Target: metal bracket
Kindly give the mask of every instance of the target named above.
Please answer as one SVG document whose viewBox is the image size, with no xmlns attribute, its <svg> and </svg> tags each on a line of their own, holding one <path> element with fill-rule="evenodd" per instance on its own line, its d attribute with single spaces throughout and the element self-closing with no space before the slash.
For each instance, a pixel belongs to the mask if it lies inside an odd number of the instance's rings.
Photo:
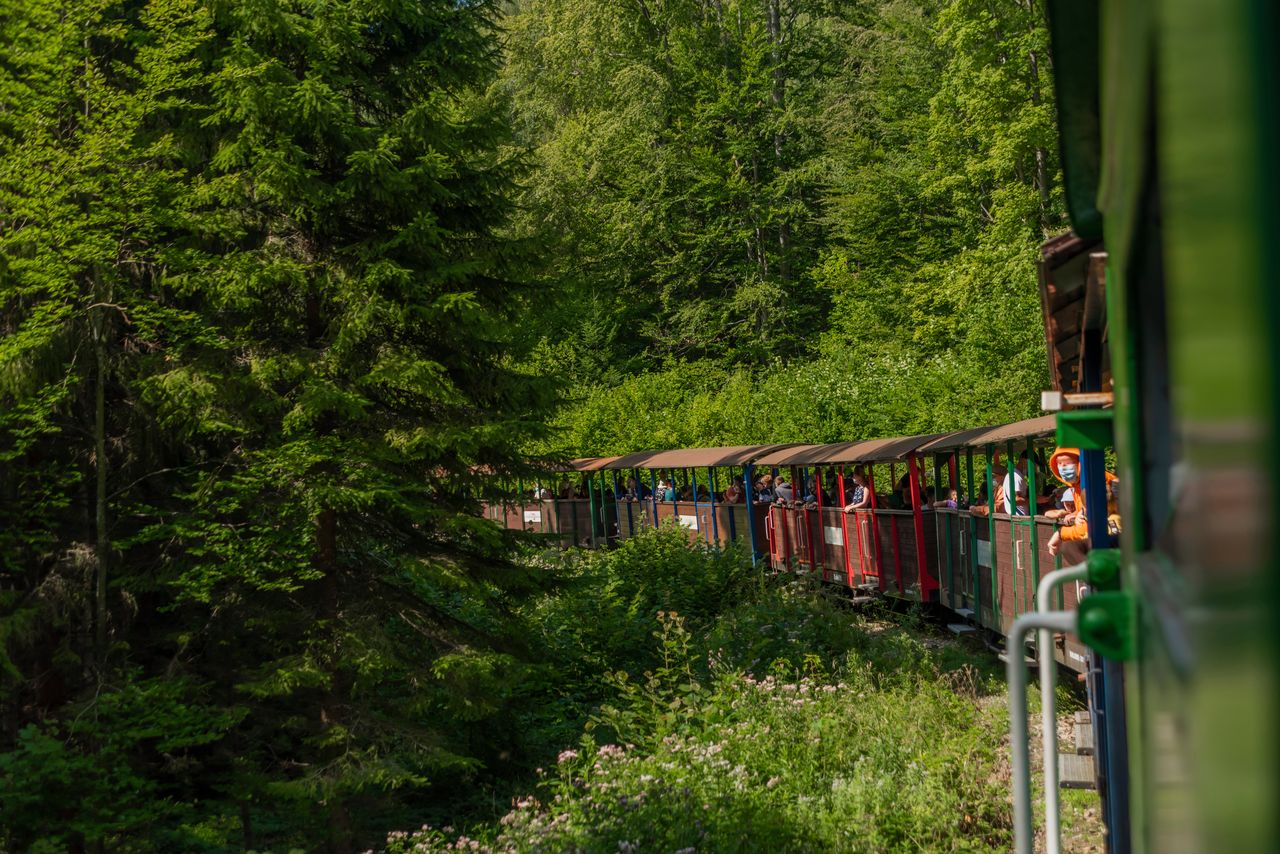
<svg viewBox="0 0 1280 854">
<path fill-rule="evenodd" d="M 1131 661 L 1136 655 L 1136 622 L 1137 600 L 1131 592 L 1118 590 L 1095 591 L 1078 602 L 1078 635 L 1082 642 L 1107 659 L 1118 661 Z"/>
<path fill-rule="evenodd" d="M 1113 409 L 1083 409 L 1058 413 L 1056 437 L 1060 447 L 1076 447 L 1082 450 L 1104 450 L 1112 444 L 1113 430 Z"/>
<path fill-rule="evenodd" d="M 1119 589 L 1122 560 L 1120 549 L 1094 549 L 1086 557 L 1087 574 L 1086 578 L 1089 585 L 1096 591 L 1113 591 Z"/>
</svg>

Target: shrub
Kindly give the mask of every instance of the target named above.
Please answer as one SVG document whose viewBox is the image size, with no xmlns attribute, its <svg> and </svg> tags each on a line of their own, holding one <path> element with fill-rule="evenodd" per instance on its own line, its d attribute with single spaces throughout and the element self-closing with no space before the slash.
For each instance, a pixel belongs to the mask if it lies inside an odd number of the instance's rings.
<svg viewBox="0 0 1280 854">
<path fill-rule="evenodd" d="M 541 704 L 544 767 L 502 817 L 464 829 L 430 826 L 389 836 L 388 851 L 656 851 L 843 850 L 855 851 L 996 850 L 1007 849 L 1009 826 L 998 753 L 1003 706 L 981 701 L 985 684 L 973 659 L 953 644 L 925 643 L 919 615 L 856 615 L 806 580 L 765 577 L 739 553 L 708 551 L 691 543 L 680 529 L 665 529 L 630 539 L 614 552 L 573 553 L 548 571 L 561 573 L 564 584 L 525 613 L 545 652 L 546 690 L 559 693 L 561 702 Z"/>
</svg>

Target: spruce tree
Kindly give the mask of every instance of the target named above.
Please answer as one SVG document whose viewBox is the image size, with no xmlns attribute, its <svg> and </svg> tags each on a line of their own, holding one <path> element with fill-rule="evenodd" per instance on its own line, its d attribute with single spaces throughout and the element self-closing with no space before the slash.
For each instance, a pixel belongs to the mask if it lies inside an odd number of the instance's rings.
<svg viewBox="0 0 1280 854">
<path fill-rule="evenodd" d="M 501 611 L 521 577 L 501 570 L 505 539 L 474 512 L 477 467 L 513 469 L 547 397 L 540 381 L 512 370 L 514 317 L 531 296 L 520 282 L 526 248 L 506 235 L 519 163 L 507 145 L 505 122 L 485 93 L 497 66 L 491 6 L 482 2 L 99 0 L 60 10 L 31 0 L 6 17 L 0 69 L 0 246 L 6 259 L 0 273 L 0 461 L 5 581 L 0 616 L 7 674 L 0 786 L 0 844 L 19 849 L 35 842 L 168 849 L 203 844 L 343 850 L 367 843 L 392 791 L 406 804 L 472 772 L 516 738 L 509 725 L 490 722 L 506 705 L 522 670 Z"/>
<path fill-rule="evenodd" d="M 506 366 L 515 312 L 525 298 L 518 280 L 521 250 L 505 236 L 517 164 L 505 149 L 506 125 L 482 95 L 497 63 L 488 3 L 393 4 L 351 0 L 306 6 L 283 2 L 228 4 L 219 10 L 216 27 L 223 42 L 211 76 L 210 156 L 184 200 L 193 238 L 181 252 L 182 292 L 217 319 L 229 365 L 209 399 L 235 419 L 179 416 L 182 430 L 217 450 L 218 461 L 189 482 L 189 516 L 147 530 L 150 540 L 181 544 L 168 555 L 183 599 L 224 615 L 202 639 L 206 658 L 254 662 L 232 676 L 259 710 L 239 741 L 245 781 L 306 806 L 323 804 L 330 848 L 345 850 L 357 836 L 349 803 L 397 788 L 424 786 L 475 767 L 477 761 L 455 717 L 482 718 L 502 705 L 502 675 L 517 664 L 480 643 L 499 624 L 476 625 L 449 608 L 450 589 L 476 587 L 498 543 L 489 525 L 476 517 L 467 488 L 478 465 L 513 467 L 523 438 L 535 430 L 542 397 L 538 384 Z M 160 408 L 186 414 L 187 377 L 174 375 L 152 385 Z M 455 703 L 473 673 L 494 695 L 467 707 Z"/>
</svg>

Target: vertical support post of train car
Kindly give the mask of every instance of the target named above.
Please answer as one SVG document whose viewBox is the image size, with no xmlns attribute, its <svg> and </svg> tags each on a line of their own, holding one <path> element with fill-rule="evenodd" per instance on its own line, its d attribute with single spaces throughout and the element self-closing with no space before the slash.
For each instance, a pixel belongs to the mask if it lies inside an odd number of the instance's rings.
<svg viewBox="0 0 1280 854">
<path fill-rule="evenodd" d="M 617 470 L 611 471 L 614 488 L 615 507 L 619 502 L 625 501 L 627 512 L 627 525 L 628 537 L 633 536 L 635 532 L 633 508 L 633 503 L 625 490 L 620 490 Z M 617 515 L 619 530 L 619 541 L 621 538 L 621 515 L 620 508 L 617 508 Z M 637 479 L 636 497 L 639 497 L 639 483 Z M 623 497 L 619 498 L 620 493 Z"/>
<path fill-rule="evenodd" d="M 689 469 L 685 469 L 686 481 L 689 486 L 694 508 L 695 531 L 699 540 L 703 539 L 699 511 L 698 489 L 697 484 L 696 467 Z"/>
<path fill-rule="evenodd" d="M 814 565 L 813 554 L 813 546 L 811 541 L 809 525 L 809 512 L 806 505 L 803 501 L 804 477 L 802 468 L 792 465 L 790 471 L 792 498 L 788 510 L 796 536 L 797 564 L 802 565 L 807 564 L 811 571 Z M 798 511 L 795 506 L 798 501 L 801 505 Z"/>
<path fill-rule="evenodd" d="M 770 511 L 771 517 L 774 509 L 778 510 L 782 520 L 782 535 L 784 563 L 787 570 L 792 570 L 792 552 L 791 529 L 789 509 L 777 493 L 777 485 L 778 477 L 775 473 L 774 485 L 775 491 L 775 503 Z M 795 490 L 793 482 L 791 486 L 793 499 Z M 773 527 L 776 533 L 777 527 L 776 521 Z M 794 470 L 791 477 L 794 481 Z"/>
<path fill-rule="evenodd" d="M 610 491 L 605 470 L 599 470 L 596 475 L 599 491 L 599 500 L 597 510 L 600 528 L 600 537 L 607 548 L 609 544 L 610 536 L 609 515 L 610 497 L 611 495 L 616 517 L 616 489 Z"/>
<path fill-rule="evenodd" d="M 617 518 L 617 490 L 616 485 L 611 488 L 606 473 L 603 469 L 598 472 L 600 493 L 600 505 L 601 533 L 607 547 L 608 546 L 612 529 L 609 523 L 609 509 L 612 505 L 615 522 Z"/>
<path fill-rule="evenodd" d="M 612 490 L 609 489 L 605 471 L 600 469 L 596 475 L 599 486 L 599 494 L 598 515 L 600 527 L 600 536 L 607 548 L 609 544 L 610 537 L 609 514 L 609 505 L 613 504 L 616 518 L 616 489 Z"/>
<path fill-rule="evenodd" d="M 596 491 L 596 478 L 594 473 L 588 473 L 583 475 L 587 487 L 588 509 L 590 528 L 590 541 L 592 549 L 598 547 L 597 538 L 597 525 L 598 509 Z"/>
<path fill-rule="evenodd" d="M 1009 487 L 1004 490 L 1004 503 L 1009 507 L 1010 527 L 1011 587 L 1013 618 L 1021 612 L 1021 599 L 1019 581 L 1021 557 L 1018 541 L 1018 512 L 1016 488 L 1016 459 L 1013 439 L 1006 441 L 1005 448 L 1008 472 L 1004 478 Z M 1026 488 L 1026 482 L 1024 477 L 1024 488 Z"/>
<path fill-rule="evenodd" d="M 677 470 L 673 468 L 670 473 L 670 480 L 669 480 L 672 496 L 673 513 L 672 517 L 677 526 L 680 526 L 679 514 L 680 492 L 676 478 Z M 687 471 L 686 473 L 686 485 L 687 483 Z"/>
<path fill-rule="evenodd" d="M 758 562 L 760 554 L 758 529 L 756 524 L 754 508 L 755 504 L 754 487 L 754 466 L 749 463 L 743 466 L 744 478 L 744 498 L 753 566 Z"/>
<path fill-rule="evenodd" d="M 553 489 L 551 501 L 554 509 L 555 527 L 555 532 L 557 535 L 557 540 L 562 543 L 563 541 L 562 505 L 563 501 L 558 495 L 563 488 L 563 483 Z M 555 485 L 554 479 L 552 484 Z"/>
<path fill-rule="evenodd" d="M 659 498 L 658 493 L 657 476 L 655 470 L 651 469 L 649 471 L 651 483 L 651 500 L 653 513 L 651 523 L 652 529 L 656 530 L 659 526 L 658 504 Z"/>
<path fill-rule="evenodd" d="M 822 576 L 824 580 L 827 566 L 826 531 L 825 520 L 823 516 L 823 488 L 820 467 L 815 467 L 813 471 L 815 495 L 817 510 L 818 527 L 820 539 L 819 540 L 820 564 L 822 568 Z"/>
<path fill-rule="evenodd" d="M 1039 504 L 1038 463 L 1033 438 L 1028 437 L 1027 442 L 1028 467 L 1027 476 L 1028 506 L 1030 519 L 1029 532 L 1029 546 L 1031 563 L 1030 574 L 1030 593 L 1028 599 L 1028 611 L 1037 607 L 1035 599 L 1040 577 L 1038 542 L 1038 534 L 1036 519 Z"/>
<path fill-rule="evenodd" d="M 878 507 L 878 498 L 875 491 L 874 474 L 874 464 L 870 464 L 867 469 L 868 488 L 871 489 L 871 503 L 870 524 L 872 539 L 873 555 L 872 562 L 877 574 L 878 588 L 882 594 L 885 590 L 885 576 L 881 553 L 878 521 L 875 515 L 875 511 Z"/>
<path fill-rule="evenodd" d="M 988 443 L 985 448 L 987 461 L 986 472 L 988 500 L 988 537 L 991 583 L 991 600 L 989 604 L 997 628 L 1001 628 L 998 603 L 997 554 L 995 532 L 995 514 L 996 510 L 995 493 L 995 474 L 994 470 L 995 456 L 995 443 Z"/>
<path fill-rule="evenodd" d="M 953 518 L 950 514 L 941 514 L 937 512 L 939 503 L 945 504 L 942 485 L 942 461 L 936 450 L 932 456 L 934 479 L 934 524 L 937 543 L 937 553 L 945 555 L 945 576 L 948 592 L 948 607 L 954 609 L 954 589 L 953 556 L 951 550 L 951 534 Z M 943 579 L 941 577 L 935 580 L 940 584 Z"/>
<path fill-rule="evenodd" d="M 728 504 L 728 512 L 723 514 L 728 517 L 728 538 L 732 544 L 737 542 L 737 520 L 733 512 L 733 504 Z M 746 500 L 746 475 L 742 480 L 742 499 Z M 728 468 L 728 483 L 733 484 L 733 467 Z M 751 501 L 746 502 L 746 511 L 750 516 L 751 510 Z M 712 475 L 716 474 L 716 470 L 712 469 Z"/>
<path fill-rule="evenodd" d="M 923 518 L 923 495 L 921 484 L 919 461 L 915 452 L 911 452 L 907 458 L 913 518 L 914 537 L 916 546 L 917 582 L 921 602 L 928 602 L 933 587 L 929 582 Z"/>
<path fill-rule="evenodd" d="M 956 505 L 956 515 L 948 514 L 947 531 L 948 543 L 947 556 L 947 566 L 949 585 L 952 591 L 951 598 L 951 608 L 955 610 L 955 580 L 956 570 L 955 561 L 956 557 L 951 548 L 952 536 L 957 528 L 963 528 L 960 513 L 961 506 L 960 499 L 961 492 L 958 475 L 958 450 L 952 450 L 947 459 L 948 481 L 948 491 L 954 490 L 957 496 Z M 964 537 L 964 531 L 960 531 L 959 536 Z"/>
<path fill-rule="evenodd" d="M 890 526 L 892 535 L 895 572 L 898 595 L 904 595 L 901 561 L 901 552 L 898 528 L 897 515 L 890 515 Z M 890 470 L 890 479 L 894 493 L 898 493 L 898 479 L 896 473 L 896 464 L 892 462 L 889 464 Z"/>
<path fill-rule="evenodd" d="M 590 507 L 596 501 L 591 495 L 590 482 L 587 474 L 580 474 L 577 483 L 580 489 L 586 486 L 586 506 L 588 506 L 588 521 L 590 521 L 591 512 Z M 577 521 L 577 503 L 570 508 L 573 512 L 573 546 L 582 542 L 581 527 Z M 595 545 L 595 527 L 594 524 L 591 528 L 591 545 Z M 582 501 L 574 495 L 573 502 Z"/>
<path fill-rule="evenodd" d="M 852 568 L 852 560 L 851 551 L 847 528 L 848 514 L 844 509 L 848 503 L 845 487 L 844 476 L 844 468 L 842 464 L 836 468 L 837 475 L 837 484 L 842 535 L 845 555 L 845 571 L 847 583 L 851 589 L 854 585 L 854 576 Z"/>
<path fill-rule="evenodd" d="M 718 548 L 719 546 L 718 522 L 716 508 L 717 487 L 714 467 L 708 467 L 709 492 L 710 496 L 710 510 L 712 530 L 711 532 L 712 540 L 712 544 Z"/>
<path fill-rule="evenodd" d="M 971 607 L 977 602 L 979 621 L 981 606 L 979 597 L 978 568 L 976 549 L 976 534 L 977 520 L 969 510 L 976 502 L 977 492 L 975 485 L 974 453 L 972 447 L 967 447 L 965 451 L 966 465 L 966 482 L 964 528 L 963 536 L 967 538 L 967 546 L 968 566 L 964 568 L 970 575 L 970 598 L 966 607 Z"/>
</svg>

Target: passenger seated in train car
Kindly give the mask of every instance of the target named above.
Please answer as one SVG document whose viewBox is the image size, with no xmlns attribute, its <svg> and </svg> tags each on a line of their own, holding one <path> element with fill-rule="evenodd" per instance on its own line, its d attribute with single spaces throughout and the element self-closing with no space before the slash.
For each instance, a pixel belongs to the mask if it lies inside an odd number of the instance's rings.
<svg viewBox="0 0 1280 854">
<path fill-rule="evenodd" d="M 806 478 L 803 501 L 807 505 L 812 505 L 811 509 L 816 509 L 820 498 L 822 506 L 829 506 L 834 503 L 828 490 L 819 490 L 816 476 L 811 475 Z"/>
<path fill-rule="evenodd" d="M 766 474 L 756 480 L 755 487 L 755 499 L 756 503 L 772 503 L 775 497 L 773 479 L 771 474 Z"/>
<path fill-rule="evenodd" d="M 638 482 L 636 478 L 633 476 L 627 479 L 623 495 L 623 499 L 631 501 L 637 501 L 649 497 L 651 494 L 650 490 L 643 484 Z"/>
<path fill-rule="evenodd" d="M 1087 497 L 1080 487 L 1079 451 L 1075 448 L 1058 448 L 1050 458 L 1049 468 L 1060 480 L 1071 488 L 1077 509 L 1072 514 L 1062 516 L 1058 521 L 1058 528 L 1051 537 L 1047 546 L 1050 553 L 1056 556 L 1068 546 L 1087 546 L 1089 535 L 1087 512 Z M 1121 529 L 1118 507 L 1111 499 L 1118 493 L 1115 485 L 1118 481 L 1113 472 L 1104 471 L 1108 501 L 1108 526 L 1113 535 L 1118 535 Z"/>
<path fill-rule="evenodd" d="M 927 511 L 934 509 L 936 500 L 936 490 L 934 486 L 930 485 L 925 488 L 923 492 L 923 501 L 920 509 Z"/>
<path fill-rule="evenodd" d="M 561 484 L 558 493 L 558 498 L 562 500 L 568 500 L 575 497 L 575 488 L 571 481 L 565 479 Z"/>
<path fill-rule="evenodd" d="M 912 509 L 910 478 L 909 474 L 904 474 L 899 480 L 894 490 L 888 497 L 886 503 L 889 509 L 903 510 Z"/>
<path fill-rule="evenodd" d="M 725 491 L 723 499 L 725 503 L 732 504 L 739 504 L 745 502 L 745 485 L 742 476 L 735 475 L 730 485 Z"/>
<path fill-rule="evenodd" d="M 1028 454 L 1024 450 L 1018 457 L 1014 467 L 1006 473 L 1001 486 L 1001 494 L 997 503 L 1006 514 L 1024 516 L 1029 514 L 1029 506 L 1026 475 Z"/>
<path fill-rule="evenodd" d="M 1069 487 L 1064 486 L 1055 489 L 1052 498 L 1052 506 L 1042 514 L 1051 519 L 1059 519 L 1075 513 L 1076 509 L 1073 490 Z"/>
<path fill-rule="evenodd" d="M 870 508 L 872 503 L 872 492 L 867 486 L 865 473 L 862 469 L 858 468 L 853 471 L 852 477 L 853 485 L 847 494 L 850 500 L 844 507 L 845 512 L 851 512 Z"/>
<path fill-rule="evenodd" d="M 794 500 L 795 496 L 794 489 L 784 476 L 780 476 L 777 480 L 774 489 L 775 500 L 789 502 Z"/>
<path fill-rule="evenodd" d="M 536 500 L 550 500 L 553 496 L 552 491 L 545 486 L 540 484 L 535 486 L 533 493 L 533 498 Z"/>
<path fill-rule="evenodd" d="M 809 503 L 816 503 L 820 502 L 823 507 L 830 507 L 836 504 L 835 495 L 830 485 L 835 482 L 834 474 L 823 481 L 823 488 L 819 489 L 817 476 L 813 475 L 807 479 L 805 500 Z"/>
</svg>

